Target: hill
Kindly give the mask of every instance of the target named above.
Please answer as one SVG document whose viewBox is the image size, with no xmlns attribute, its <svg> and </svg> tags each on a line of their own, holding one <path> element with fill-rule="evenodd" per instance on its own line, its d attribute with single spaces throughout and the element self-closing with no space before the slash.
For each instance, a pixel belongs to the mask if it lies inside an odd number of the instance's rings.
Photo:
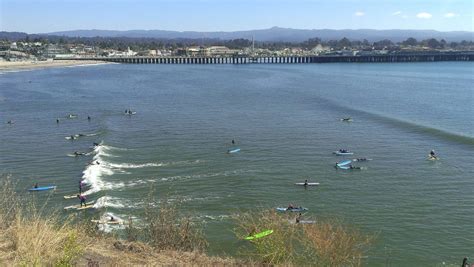
<svg viewBox="0 0 474 267">
<path fill-rule="evenodd" d="M 301 42 L 311 38 L 319 38 L 323 40 L 338 40 L 345 37 L 354 40 L 361 40 L 366 39 L 371 42 L 388 39 L 394 42 L 399 42 L 411 37 L 421 40 L 430 38 L 443 39 L 449 42 L 467 40 L 473 40 L 473 33 L 464 31 L 443 32 L 432 30 L 377 30 L 369 29 L 347 30 L 315 29 L 310 30 L 304 29 L 296 29 L 276 27 L 268 29 L 242 31 L 224 32 L 171 31 L 161 30 L 132 30 L 124 31 L 102 30 L 77 30 L 47 33 L 45 35 L 54 35 L 74 37 L 120 37 L 143 38 L 176 39 L 182 38 L 191 39 L 216 39 L 227 40 L 243 38 L 244 39 L 252 39 L 252 36 L 256 41 L 273 42 L 279 41 L 286 42 Z"/>
</svg>

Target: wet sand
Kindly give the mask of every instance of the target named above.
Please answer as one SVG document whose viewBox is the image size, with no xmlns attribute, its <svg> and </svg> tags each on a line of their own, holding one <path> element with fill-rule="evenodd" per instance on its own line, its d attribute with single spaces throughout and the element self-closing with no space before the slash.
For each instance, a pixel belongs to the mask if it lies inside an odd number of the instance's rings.
<svg viewBox="0 0 474 267">
<path fill-rule="evenodd" d="M 70 66 L 87 65 L 104 64 L 108 63 L 103 61 L 89 60 L 53 60 L 51 61 L 22 61 L 14 62 L 4 61 L 0 61 L 0 71 L 9 71 L 22 70 L 35 69 L 44 68 L 61 67 Z"/>
</svg>

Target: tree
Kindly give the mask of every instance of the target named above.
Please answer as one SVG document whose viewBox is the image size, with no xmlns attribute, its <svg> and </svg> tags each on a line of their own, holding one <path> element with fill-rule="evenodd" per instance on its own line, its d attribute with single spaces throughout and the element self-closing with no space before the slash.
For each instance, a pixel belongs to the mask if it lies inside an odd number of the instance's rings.
<svg viewBox="0 0 474 267">
<path fill-rule="evenodd" d="M 440 46 L 441 48 L 445 48 L 447 46 L 447 42 L 443 39 L 441 39 L 440 42 Z"/>
<path fill-rule="evenodd" d="M 302 43 L 302 45 L 304 48 L 311 49 L 318 45 L 322 42 L 320 38 L 311 38 L 307 40 Z"/>
<path fill-rule="evenodd" d="M 374 43 L 374 47 L 377 49 L 384 49 L 384 48 L 393 46 L 393 42 L 387 39 L 385 39 Z"/>
<path fill-rule="evenodd" d="M 411 37 L 401 43 L 404 45 L 407 46 L 416 46 L 417 44 L 417 40 L 414 38 Z"/>
<path fill-rule="evenodd" d="M 436 48 L 440 47 L 440 42 L 437 40 L 433 38 L 429 39 L 424 41 L 426 41 L 426 45 L 430 48 Z"/>
<path fill-rule="evenodd" d="M 338 48 L 344 48 L 351 47 L 351 41 L 347 38 L 345 37 L 341 39 L 338 43 Z"/>
</svg>

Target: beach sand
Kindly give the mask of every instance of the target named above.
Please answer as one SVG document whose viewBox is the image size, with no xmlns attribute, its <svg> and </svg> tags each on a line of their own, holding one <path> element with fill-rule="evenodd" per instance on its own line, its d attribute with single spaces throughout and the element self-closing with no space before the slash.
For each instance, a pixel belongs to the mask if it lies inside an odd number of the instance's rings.
<svg viewBox="0 0 474 267">
<path fill-rule="evenodd" d="M 22 61 L 14 62 L 4 61 L 0 61 L 0 71 L 11 71 L 20 70 L 37 69 L 41 68 L 62 67 L 68 66 L 89 65 L 108 63 L 103 61 L 87 60 L 53 60 L 51 61 Z"/>
</svg>

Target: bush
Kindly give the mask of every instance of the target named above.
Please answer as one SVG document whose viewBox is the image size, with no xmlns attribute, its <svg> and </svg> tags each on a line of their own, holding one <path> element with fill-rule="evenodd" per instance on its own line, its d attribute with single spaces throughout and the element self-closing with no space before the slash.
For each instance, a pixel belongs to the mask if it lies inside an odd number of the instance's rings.
<svg viewBox="0 0 474 267">
<path fill-rule="evenodd" d="M 273 233 L 265 237 L 248 242 L 251 244 L 242 248 L 240 253 L 249 256 L 255 260 L 272 265 L 306 265 L 329 266 L 360 266 L 363 255 L 371 241 L 371 238 L 360 233 L 356 230 L 348 228 L 339 222 L 333 221 L 329 222 L 319 221 L 313 224 L 297 224 L 293 215 L 287 214 L 277 214 L 274 210 L 251 213 L 244 213 L 234 216 L 237 222 L 236 235 L 242 239 L 252 233 L 256 233 L 267 230 L 273 230 Z"/>
<path fill-rule="evenodd" d="M 201 229 L 196 223 L 192 222 L 190 218 L 179 213 L 179 202 L 176 204 L 171 203 L 164 199 L 158 202 L 152 197 L 153 193 L 152 189 L 149 198 L 146 202 L 147 204 L 145 208 L 143 234 L 144 240 L 152 246 L 161 250 L 197 251 L 203 251 L 208 246 Z"/>
<path fill-rule="evenodd" d="M 86 234 L 71 225 L 72 220 L 68 219 L 65 220 L 56 213 L 44 215 L 42 209 L 38 209 L 34 204 L 34 200 L 26 198 L 21 200 L 15 193 L 14 186 L 8 176 L 0 181 L 0 187 L 3 193 L 0 199 L 0 242 L 0 259 L 13 265 L 51 265 L 55 264 L 64 266 L 71 265 L 74 259 L 82 253 L 83 246 L 87 245 Z"/>
</svg>

